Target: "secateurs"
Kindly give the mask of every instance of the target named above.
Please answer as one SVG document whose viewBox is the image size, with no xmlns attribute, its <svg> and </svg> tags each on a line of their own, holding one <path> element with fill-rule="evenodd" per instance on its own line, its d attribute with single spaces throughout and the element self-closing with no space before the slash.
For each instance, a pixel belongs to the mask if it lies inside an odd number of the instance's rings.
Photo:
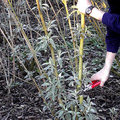
<svg viewBox="0 0 120 120">
<path fill-rule="evenodd" d="M 98 86 L 99 84 L 100 86 L 101 81 L 95 80 L 93 81 L 91 81 L 93 82 L 87 85 L 86 86 L 84 90 L 84 92 L 92 89 Z"/>
</svg>

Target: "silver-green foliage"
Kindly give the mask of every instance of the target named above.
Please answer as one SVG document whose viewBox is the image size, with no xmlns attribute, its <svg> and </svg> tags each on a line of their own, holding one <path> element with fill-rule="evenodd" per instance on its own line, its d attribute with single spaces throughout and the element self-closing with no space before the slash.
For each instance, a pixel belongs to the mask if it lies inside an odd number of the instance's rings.
<svg viewBox="0 0 120 120">
<path fill-rule="evenodd" d="M 54 111 L 54 118 L 57 118 L 63 120 L 75 120 L 77 116 L 78 120 L 80 120 L 86 119 L 87 120 L 96 120 L 97 118 L 97 112 L 95 108 L 93 106 L 91 100 L 89 96 L 84 96 L 84 100 L 82 104 L 79 103 L 78 98 L 78 94 L 84 95 L 82 91 L 83 91 L 85 83 L 87 85 L 89 81 L 86 74 L 87 74 L 86 69 L 84 64 L 83 81 L 83 87 L 78 91 L 76 90 L 76 86 L 79 85 L 78 77 L 78 73 L 76 72 L 75 71 L 75 67 L 72 68 L 72 67 L 70 63 L 71 60 L 74 65 L 74 59 L 75 57 L 73 53 L 73 48 L 66 46 L 69 43 L 70 46 L 72 46 L 72 43 L 69 38 L 71 38 L 70 33 L 64 31 L 70 31 L 67 22 L 65 28 L 60 27 L 64 30 L 63 34 L 59 31 L 57 22 L 54 17 L 54 20 L 50 20 L 46 11 L 49 13 L 47 10 L 51 10 L 49 6 L 45 2 L 42 6 L 42 10 L 44 14 L 45 19 L 48 33 L 48 35 L 44 35 L 42 26 L 40 24 L 36 23 L 36 20 L 32 19 L 32 15 L 28 14 L 25 9 L 27 6 L 25 1 L 22 0 L 17 2 L 18 4 L 13 3 L 17 15 L 18 15 L 23 28 L 25 31 L 36 53 L 40 63 L 41 64 L 43 69 L 47 75 L 47 79 L 44 74 L 40 75 L 38 73 L 38 68 L 36 67 L 34 59 L 32 54 L 28 48 L 20 31 L 16 26 L 11 17 L 6 13 L 10 12 L 4 9 L 3 10 L 4 16 L 0 13 L 1 19 L 0 17 L 1 26 L 5 31 L 9 40 L 13 37 L 13 40 L 17 42 L 18 43 L 14 43 L 14 47 L 15 53 L 13 54 L 11 50 L 12 58 L 14 55 L 20 57 L 23 64 L 26 66 L 27 70 L 22 69 L 22 71 L 27 73 L 25 77 L 23 78 L 31 82 L 31 77 L 35 78 L 42 92 L 40 95 L 41 96 L 47 101 L 47 105 L 45 104 L 43 108 L 43 112 L 47 109 Z M 50 44 L 53 47 L 55 52 L 56 64 L 58 72 L 58 77 L 55 76 L 54 72 L 55 68 L 53 59 L 51 57 L 49 46 Z M 73 31 L 75 31 L 74 36 L 76 36 L 76 43 L 79 43 L 80 35 L 81 30 L 77 28 L 81 25 L 77 24 L 78 26 L 75 27 Z M 10 27 L 8 22 L 6 22 L 10 20 L 13 26 L 12 28 L 13 34 L 14 35 L 10 37 Z M 38 17 L 37 10 L 35 6 L 32 6 L 32 11 L 36 12 L 36 16 Z M 62 22 L 66 22 L 67 20 L 66 18 L 62 18 L 63 21 L 59 21 L 62 25 Z M 75 45 L 78 47 L 75 49 L 79 49 L 79 45 Z M 79 51 L 77 51 L 77 56 L 79 56 Z M 16 58 L 16 64 L 18 64 L 18 60 Z M 22 65 L 18 65 L 17 69 Z M 45 82 L 41 81 L 45 78 Z M 62 100 L 62 103 L 59 102 L 59 100 Z M 41 0 L 40 4 L 43 4 Z M 21 8 L 23 9 L 18 9 Z M 31 20 L 30 22 L 28 21 Z"/>
</svg>

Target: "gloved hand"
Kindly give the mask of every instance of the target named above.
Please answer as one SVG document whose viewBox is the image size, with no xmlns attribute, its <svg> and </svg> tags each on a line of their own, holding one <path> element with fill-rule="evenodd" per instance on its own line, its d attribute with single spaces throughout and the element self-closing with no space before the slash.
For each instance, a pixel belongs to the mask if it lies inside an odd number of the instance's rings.
<svg viewBox="0 0 120 120">
<path fill-rule="evenodd" d="M 77 7 L 80 12 L 85 14 L 85 10 L 90 6 L 92 5 L 90 1 L 91 0 L 78 0 Z"/>
</svg>

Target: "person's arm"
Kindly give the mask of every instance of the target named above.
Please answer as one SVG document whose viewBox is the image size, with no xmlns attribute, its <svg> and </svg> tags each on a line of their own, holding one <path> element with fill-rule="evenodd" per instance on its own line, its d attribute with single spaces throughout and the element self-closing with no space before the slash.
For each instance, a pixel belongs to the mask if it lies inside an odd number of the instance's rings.
<svg viewBox="0 0 120 120">
<path fill-rule="evenodd" d="M 120 34 L 120 14 L 115 14 L 107 13 L 103 11 L 99 10 L 95 7 L 96 8 L 93 8 L 91 13 L 90 16 L 100 21 L 102 21 L 102 23 L 106 25 L 108 27 L 115 32 Z M 78 2 L 77 7 L 80 12 L 85 14 L 85 10 L 90 6 L 92 5 L 90 1 L 88 0 L 78 0 Z"/>
<path fill-rule="evenodd" d="M 105 13 L 102 18 L 102 23 L 106 25 L 108 27 L 113 31 L 119 34 L 120 34 L 120 14 L 117 14 Z"/>
<path fill-rule="evenodd" d="M 118 48 L 116 50 L 115 44 L 114 46 L 112 45 L 113 48 L 111 48 L 111 45 L 107 43 L 108 46 L 106 47 L 108 47 L 106 56 L 105 63 L 104 67 L 98 72 L 94 74 L 91 78 L 92 82 L 94 80 L 100 80 L 101 82 L 100 86 L 103 86 L 105 82 L 105 80 L 106 82 L 108 78 L 110 73 L 111 67 L 115 57 L 116 53 L 116 52 Z M 114 31 L 120 32 L 120 15 L 116 15 L 108 13 L 106 13 L 102 11 L 97 9 L 98 8 L 93 8 L 92 12 L 91 12 L 90 16 L 100 21 L 101 21 L 107 26 Z M 80 12 L 85 14 L 85 11 L 88 7 L 92 5 L 90 1 L 91 0 L 78 0 L 77 7 Z"/>
<path fill-rule="evenodd" d="M 120 34 L 120 15 L 118 14 L 116 14 L 106 13 L 102 11 L 97 9 L 98 8 L 93 8 L 92 13 L 91 12 L 90 16 L 98 20 L 102 21 L 102 23 L 106 25 L 108 27 L 115 32 Z"/>
<path fill-rule="evenodd" d="M 78 0 L 77 7 L 80 12 L 85 14 L 86 9 L 90 6 L 92 5 L 90 1 L 91 0 Z M 102 21 L 102 18 L 105 12 L 102 11 L 97 9 L 97 8 L 94 7 L 92 10 L 92 13 L 91 11 L 90 16 L 98 20 Z"/>
<path fill-rule="evenodd" d="M 98 72 L 91 77 L 91 81 L 98 80 L 102 81 L 101 82 L 100 86 L 103 86 L 104 84 L 107 80 L 109 76 L 112 65 L 113 62 L 116 54 L 117 53 L 107 52 L 106 57 L 105 64 L 103 68 Z"/>
<path fill-rule="evenodd" d="M 91 12 L 90 16 L 100 21 L 102 21 L 103 15 L 106 13 L 102 11 L 97 9 L 98 8 L 93 8 L 92 12 Z"/>
</svg>

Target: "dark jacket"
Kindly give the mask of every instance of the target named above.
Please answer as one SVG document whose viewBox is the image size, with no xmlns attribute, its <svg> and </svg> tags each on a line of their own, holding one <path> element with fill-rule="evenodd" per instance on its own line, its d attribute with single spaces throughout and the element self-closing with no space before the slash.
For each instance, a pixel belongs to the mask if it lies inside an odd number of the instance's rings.
<svg viewBox="0 0 120 120">
<path fill-rule="evenodd" d="M 118 51 L 120 44 L 120 7 L 119 0 L 108 0 L 108 3 L 110 7 L 109 12 L 104 14 L 102 19 L 103 25 L 104 23 L 107 27 L 106 43 L 107 47 L 107 51 L 115 53 Z"/>
</svg>

